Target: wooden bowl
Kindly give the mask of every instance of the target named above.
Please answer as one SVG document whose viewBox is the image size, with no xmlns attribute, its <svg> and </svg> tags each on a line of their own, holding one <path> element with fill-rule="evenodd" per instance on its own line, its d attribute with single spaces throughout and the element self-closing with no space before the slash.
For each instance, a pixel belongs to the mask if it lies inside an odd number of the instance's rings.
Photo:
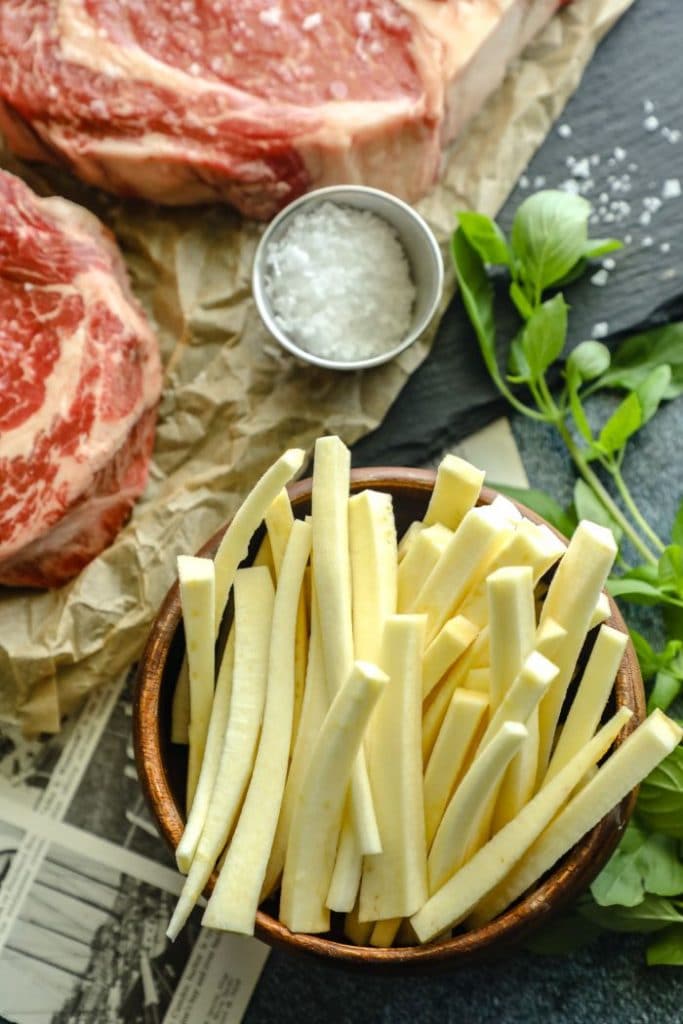
<svg viewBox="0 0 683 1024">
<path fill-rule="evenodd" d="M 349 945 L 338 926 L 325 936 L 294 934 L 264 909 L 258 911 L 255 933 L 264 942 L 290 951 L 317 956 L 333 963 L 383 971 L 453 967 L 496 956 L 549 921 L 552 916 L 587 887 L 614 851 L 632 812 L 637 792 L 633 791 L 578 843 L 530 893 L 485 927 L 423 946 L 382 949 Z M 147 801 L 165 840 L 175 850 L 184 829 L 183 800 L 187 759 L 186 748 L 170 743 L 171 697 L 185 650 L 178 584 L 172 586 L 155 621 L 139 667 L 133 715 L 134 739 L 137 767 Z M 423 517 L 436 478 L 433 471 L 403 468 L 370 468 L 351 471 L 351 491 L 373 488 L 392 494 L 399 537 L 413 520 Z M 621 742 L 644 717 L 645 703 L 642 679 L 633 645 L 629 642 L 615 683 L 609 714 L 621 705 L 633 709 L 634 715 L 616 742 Z M 310 512 L 311 478 L 290 485 L 289 492 L 295 513 L 300 517 Z M 202 549 L 200 554 L 213 557 L 226 527 L 222 528 Z M 625 632 L 625 624 L 612 598 L 609 624 Z M 497 494 L 484 488 L 478 504 L 490 504 Z M 545 520 L 520 504 L 523 513 L 538 524 Z M 217 877 L 213 874 L 206 889 L 209 893 Z"/>
</svg>

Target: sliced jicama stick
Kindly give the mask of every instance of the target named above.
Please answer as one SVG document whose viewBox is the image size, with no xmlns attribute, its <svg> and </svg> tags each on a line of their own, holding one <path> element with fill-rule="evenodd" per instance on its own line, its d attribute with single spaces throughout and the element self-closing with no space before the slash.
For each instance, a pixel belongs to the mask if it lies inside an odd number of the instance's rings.
<svg viewBox="0 0 683 1024">
<path fill-rule="evenodd" d="M 193 802 L 184 831 L 176 851 L 176 860 L 179 870 L 185 874 L 189 871 L 206 819 L 216 777 L 219 769 L 231 702 L 234 659 L 234 626 L 229 633 L 217 678 L 203 759 Z"/>
<path fill-rule="evenodd" d="M 369 945 L 378 948 L 388 948 L 392 946 L 402 924 L 403 918 L 396 917 L 376 922 L 369 938 Z"/>
<path fill-rule="evenodd" d="M 268 678 L 262 728 L 253 770 L 242 809 L 214 890 L 205 912 L 203 923 L 212 927 L 252 934 L 259 900 L 279 815 L 285 783 L 291 738 L 294 692 L 294 645 L 298 599 L 310 550 L 311 527 L 302 521 L 295 521 L 288 543 L 275 595 L 268 661 Z"/>
<path fill-rule="evenodd" d="M 312 491 L 312 548 L 313 580 L 320 618 L 324 665 L 330 698 L 334 697 L 350 674 L 354 658 L 352 620 L 351 577 L 348 532 L 348 512 L 350 473 L 350 452 L 339 438 L 330 435 L 316 441 Z M 378 852 L 382 847 L 370 788 L 364 751 L 360 748 L 352 777 L 352 804 L 354 825 L 361 853 Z"/>
<path fill-rule="evenodd" d="M 509 765 L 500 787 L 491 819 L 490 832 L 494 834 L 510 821 L 532 796 L 535 788 L 538 754 L 539 735 L 538 710 L 536 707 L 524 724 L 528 735 L 521 748 Z"/>
<path fill-rule="evenodd" d="M 582 520 L 577 528 L 551 582 L 543 607 L 541 623 L 549 616 L 567 630 L 567 637 L 556 652 L 556 663 L 560 673 L 543 700 L 539 709 L 539 723 L 540 729 L 537 786 L 541 783 L 547 769 L 560 712 L 598 599 L 614 560 L 617 547 L 610 531 L 594 523 Z"/>
<path fill-rule="evenodd" d="M 267 533 L 263 538 L 260 544 L 257 552 L 252 563 L 254 567 L 263 567 L 267 568 L 274 583 L 276 581 L 275 570 L 270 542 Z"/>
<path fill-rule="evenodd" d="M 458 615 L 448 621 L 443 627 L 425 651 L 422 664 L 423 700 L 427 698 L 439 681 L 476 638 L 479 631 L 478 627 L 462 616 Z"/>
<path fill-rule="evenodd" d="M 360 921 L 407 916 L 420 906 L 426 897 L 426 857 L 420 717 L 422 701 L 421 670 L 425 623 L 423 616 L 398 615 L 389 618 L 385 625 L 382 647 L 381 664 L 390 681 L 375 713 L 369 764 L 382 842 L 382 853 L 364 858 L 360 892 Z"/>
<path fill-rule="evenodd" d="M 519 814 L 472 856 L 427 902 L 410 920 L 420 941 L 428 942 L 445 930 L 459 924 L 472 910 L 511 870 L 558 812 L 587 771 L 602 758 L 623 726 L 633 715 L 628 708 L 621 708 L 600 731 L 545 788 L 535 795 Z"/>
<path fill-rule="evenodd" d="M 215 600 L 215 576 L 214 565 L 211 559 L 188 556 L 179 556 L 177 562 L 189 674 L 190 708 L 190 720 L 188 729 L 189 751 L 186 798 L 188 813 L 191 808 L 204 754 L 214 692 L 214 641 L 215 637 L 213 611 Z"/>
<path fill-rule="evenodd" d="M 362 871 L 362 858 L 355 833 L 350 805 L 348 799 L 343 816 L 335 862 L 325 905 L 331 910 L 338 912 L 351 912 L 357 900 Z"/>
<path fill-rule="evenodd" d="M 202 829 L 182 892 L 168 929 L 168 934 L 173 940 L 182 928 L 202 892 L 233 828 L 252 770 L 265 701 L 274 595 L 270 574 L 264 566 L 237 571 L 235 578 L 234 656 L 231 701 L 227 727 L 216 774 Z"/>
<path fill-rule="evenodd" d="M 265 516 L 266 512 L 281 490 L 296 474 L 302 467 L 306 452 L 300 449 L 289 449 L 263 474 L 236 512 L 223 537 L 215 556 L 216 587 L 215 594 L 215 630 L 218 631 L 235 573 L 241 561 L 246 557 L 250 540 Z"/>
<path fill-rule="evenodd" d="M 483 694 L 489 699 L 491 687 L 491 673 L 489 667 L 478 667 L 470 669 L 463 683 L 463 688 Z"/>
<path fill-rule="evenodd" d="M 547 784 L 595 732 L 612 690 L 614 680 L 623 656 L 628 640 L 628 635 L 603 624 L 600 629 L 580 683 L 552 756 L 543 784 Z"/>
<path fill-rule="evenodd" d="M 366 490 L 351 497 L 348 504 L 350 557 L 352 585 L 352 608 L 354 657 L 377 664 L 385 619 L 397 611 L 397 540 L 391 495 L 370 490 Z"/>
<path fill-rule="evenodd" d="M 279 574 L 292 527 L 294 523 L 294 517 L 289 497 L 286 488 L 282 488 L 267 509 L 265 513 L 265 520 L 272 556 L 276 579 Z"/>
<path fill-rule="evenodd" d="M 490 507 L 469 510 L 447 545 L 437 564 L 427 578 L 414 603 L 413 611 L 427 614 L 427 641 L 431 642 L 448 618 L 454 614 L 465 596 L 487 573 L 489 564 L 511 535 L 512 529 L 506 518 Z"/>
<path fill-rule="evenodd" d="M 500 569 L 489 575 L 486 581 L 489 613 L 489 635 L 491 678 L 490 705 L 493 714 L 503 700 L 512 682 L 518 674 L 523 663 L 533 646 L 536 629 L 532 569 L 527 566 L 514 566 Z"/>
<path fill-rule="evenodd" d="M 593 629 L 611 617 L 611 610 L 608 596 L 606 592 L 602 591 L 599 597 L 589 624 L 589 629 Z"/>
<path fill-rule="evenodd" d="M 292 818 L 281 888 L 280 919 L 293 932 L 319 933 L 329 930 L 330 913 L 325 904 L 332 874 L 344 800 L 356 752 L 361 746 L 364 731 L 371 713 L 389 678 L 370 663 L 356 662 L 349 679 L 334 698 L 317 738 Z"/>
<path fill-rule="evenodd" d="M 283 869 L 293 809 L 299 797 L 301 786 L 309 765 L 313 748 L 329 706 L 329 702 L 323 664 L 319 621 L 315 600 L 311 607 L 311 626 L 310 645 L 299 730 L 295 741 L 277 826 L 263 887 L 262 898 L 272 893 L 278 883 Z"/>
<path fill-rule="evenodd" d="M 515 526 L 522 521 L 523 517 L 521 512 L 513 502 L 502 494 L 498 494 L 491 504 L 491 507 L 501 514 L 507 519 L 509 523 Z"/>
<path fill-rule="evenodd" d="M 496 795 L 506 767 L 527 736 L 527 729 L 520 722 L 505 722 L 498 730 L 485 749 L 473 762 L 450 800 L 434 838 L 428 860 L 429 892 L 433 893 L 440 889 L 458 869 L 488 838 L 488 826 Z"/>
<path fill-rule="evenodd" d="M 428 526 L 436 523 L 440 523 L 452 530 L 456 529 L 464 517 L 474 506 L 479 496 L 485 475 L 483 471 L 477 469 L 464 459 L 449 453 L 442 460 L 438 468 L 436 480 L 423 522 Z"/>
<path fill-rule="evenodd" d="M 411 609 L 422 586 L 441 556 L 452 535 L 450 531 L 440 524 L 435 524 L 430 527 L 426 527 L 414 540 L 398 568 L 398 610 L 403 613 Z"/>
<path fill-rule="evenodd" d="M 558 674 L 558 668 L 537 651 L 532 651 L 524 660 L 515 678 L 509 687 L 502 702 L 498 706 L 492 716 L 482 738 L 477 756 L 486 749 L 504 722 L 513 721 L 525 724 Z"/>
<path fill-rule="evenodd" d="M 613 808 L 677 746 L 683 736 L 683 731 L 660 711 L 656 709 L 621 745 L 595 773 L 527 850 L 510 873 L 493 889 L 488 893 L 477 907 L 471 919 L 472 926 L 480 926 L 499 914 L 534 883 Z M 564 766 L 538 797 L 556 783 L 568 766 Z"/>
<path fill-rule="evenodd" d="M 346 914 L 344 924 L 344 934 L 352 943 L 358 946 L 364 946 L 368 944 L 374 926 L 374 922 L 360 922 L 358 917 L 359 909 L 358 901 L 351 911 Z"/>
<path fill-rule="evenodd" d="M 455 689 L 463 684 L 474 662 L 484 647 L 488 647 L 488 626 L 484 628 L 474 642 L 466 651 L 441 682 L 432 692 L 424 707 L 422 726 L 422 744 L 423 762 L 427 763 Z"/>
<path fill-rule="evenodd" d="M 565 640 L 568 632 L 552 618 L 549 617 L 539 624 L 534 641 L 534 650 L 543 655 L 554 662 L 557 654 Z"/>
<path fill-rule="evenodd" d="M 186 656 L 183 660 L 174 691 L 172 706 L 171 733 L 171 743 L 187 745 L 189 741 L 190 704 L 189 669 Z"/>
<path fill-rule="evenodd" d="M 401 538 L 398 544 L 398 559 L 399 563 L 403 560 L 417 536 L 425 529 L 425 525 L 422 521 L 416 520 L 411 523 L 406 531 Z"/>
<path fill-rule="evenodd" d="M 457 688 L 454 693 L 427 765 L 424 778 L 424 794 L 427 847 L 430 847 L 452 793 L 462 776 L 469 766 L 483 727 L 488 709 L 488 699 L 480 693 Z"/>
</svg>

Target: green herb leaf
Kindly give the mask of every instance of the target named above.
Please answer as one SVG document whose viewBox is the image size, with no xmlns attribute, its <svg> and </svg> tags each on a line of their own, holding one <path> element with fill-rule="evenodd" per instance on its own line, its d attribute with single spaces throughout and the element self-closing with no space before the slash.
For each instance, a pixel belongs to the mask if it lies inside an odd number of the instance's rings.
<svg viewBox="0 0 683 1024">
<path fill-rule="evenodd" d="M 673 524 L 671 533 L 672 541 L 677 544 L 683 545 L 683 501 L 680 502 Z"/>
<path fill-rule="evenodd" d="M 452 256 L 457 279 L 464 305 L 475 331 L 484 360 L 492 376 L 499 375 L 495 351 L 495 327 L 493 305 L 493 290 L 485 271 L 482 259 L 469 242 L 462 230 L 457 230 L 452 237 Z"/>
<path fill-rule="evenodd" d="M 643 580 L 631 578 L 626 575 L 617 578 L 611 577 L 607 583 L 607 589 L 614 598 L 620 598 L 638 604 L 658 604 L 662 599 L 662 592 L 657 586 Z"/>
<path fill-rule="evenodd" d="M 575 370 L 581 380 L 591 380 L 606 372 L 610 365 L 611 355 L 607 346 L 600 342 L 592 340 L 586 340 L 577 345 L 570 354 L 567 361 L 567 371 Z"/>
<path fill-rule="evenodd" d="M 660 658 L 646 639 L 640 633 L 633 629 L 629 629 L 630 634 L 639 662 L 644 681 L 646 681 L 653 677 L 660 668 Z"/>
<path fill-rule="evenodd" d="M 673 675 L 668 671 L 662 670 L 655 677 L 655 682 L 647 702 L 647 709 L 648 715 L 657 708 L 665 712 L 678 697 L 683 687 L 683 680 Z"/>
<path fill-rule="evenodd" d="M 580 434 L 587 443 L 592 447 L 594 440 L 591 428 L 578 392 L 578 387 L 577 374 L 570 372 L 567 376 L 567 392 L 569 401 L 569 405 L 573 420 Z"/>
<path fill-rule="evenodd" d="M 534 308 L 521 287 L 515 280 L 510 285 L 509 291 L 510 297 L 522 318 L 526 320 L 530 318 L 534 312 Z"/>
<path fill-rule="evenodd" d="M 527 489 L 514 487 L 503 484 L 491 484 L 495 489 L 527 506 L 545 519 L 566 537 L 571 536 L 577 524 L 576 516 L 569 510 L 565 510 L 552 498 L 544 492 L 531 488 Z"/>
<path fill-rule="evenodd" d="M 613 354 L 611 367 L 599 382 L 600 387 L 615 387 L 633 391 L 655 369 L 664 364 L 670 365 L 672 377 L 664 397 L 668 400 L 672 399 L 683 393 L 683 321 L 644 332 L 626 339 Z"/>
<path fill-rule="evenodd" d="M 654 415 L 667 392 L 671 381 L 671 367 L 665 364 L 656 368 L 639 384 L 635 390 L 641 405 L 642 424 L 647 423 Z"/>
<path fill-rule="evenodd" d="M 613 518 L 591 488 L 580 478 L 576 482 L 574 490 L 574 504 L 578 519 L 588 519 L 611 530 L 618 545 L 624 532 L 619 525 Z"/>
<path fill-rule="evenodd" d="M 679 746 L 660 763 L 642 783 L 639 792 L 637 807 L 637 814 L 642 823 L 649 828 L 679 840 L 683 840 L 683 746 Z"/>
<path fill-rule="evenodd" d="M 640 402 L 636 394 L 631 393 L 622 401 L 604 425 L 598 438 L 598 445 L 605 454 L 612 454 L 622 449 L 628 440 L 640 427 L 642 423 L 642 416 Z"/>
<path fill-rule="evenodd" d="M 558 358 L 565 344 L 567 327 L 567 306 L 562 295 L 558 294 L 537 308 L 524 327 L 521 338 L 521 345 L 530 373 L 530 379 L 534 381 L 539 380 L 551 364 Z"/>
<path fill-rule="evenodd" d="M 659 580 L 662 586 L 677 593 L 683 593 L 683 548 L 676 543 L 667 547 L 661 554 L 658 565 Z"/>
<path fill-rule="evenodd" d="M 458 222 L 469 243 L 476 251 L 484 262 L 495 265 L 511 265 L 512 257 L 506 238 L 496 222 L 486 215 L 475 212 L 462 212 L 457 215 Z"/>
<path fill-rule="evenodd" d="M 648 946 L 646 953 L 646 959 L 648 966 L 678 966 L 683 965 L 683 925 L 674 925 L 661 932 Z"/>
<path fill-rule="evenodd" d="M 679 860 L 677 841 L 667 836 L 650 833 L 640 825 L 631 822 L 615 852 L 591 886 L 591 893 L 598 904 L 604 907 L 618 905 L 625 907 L 633 907 L 641 903 L 647 893 L 662 896 L 675 896 L 683 891 L 683 863 Z"/>
<path fill-rule="evenodd" d="M 672 901 L 664 897 L 653 895 L 647 895 L 640 903 L 632 907 L 618 906 L 602 907 L 596 904 L 581 905 L 580 912 L 593 922 L 608 930 L 619 932 L 637 932 L 646 933 L 659 930 L 670 924 L 682 924 L 683 919 Z"/>
<path fill-rule="evenodd" d="M 508 379 L 514 383 L 521 383 L 528 382 L 531 378 L 531 372 L 522 343 L 522 332 L 519 332 L 511 341 L 508 362 Z"/>
<path fill-rule="evenodd" d="M 520 266 L 523 277 L 536 301 L 540 299 L 543 291 L 563 278 L 584 255 L 588 244 L 587 231 L 590 206 L 582 197 L 555 190 L 545 190 L 532 195 L 521 204 L 516 213 L 513 224 L 511 237 L 512 247 Z"/>
<path fill-rule="evenodd" d="M 617 239 L 588 239 L 584 253 L 584 257 L 588 260 L 593 260 L 623 248 L 623 243 Z"/>
</svg>

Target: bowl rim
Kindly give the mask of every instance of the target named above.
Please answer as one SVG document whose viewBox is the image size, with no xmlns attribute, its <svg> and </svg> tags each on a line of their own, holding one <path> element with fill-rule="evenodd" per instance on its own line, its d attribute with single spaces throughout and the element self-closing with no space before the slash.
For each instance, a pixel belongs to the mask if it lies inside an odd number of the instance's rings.
<svg viewBox="0 0 683 1024">
<path fill-rule="evenodd" d="M 329 962 L 384 971 L 443 966 L 454 967 L 493 957 L 548 921 L 591 882 L 614 850 L 632 814 L 637 794 L 635 788 L 559 861 L 542 883 L 484 927 L 422 946 L 379 948 L 354 945 L 323 936 L 291 932 L 278 920 L 259 908 L 256 918 L 255 935 L 270 945 L 324 959 Z M 170 787 L 162 752 L 160 693 L 168 653 L 180 619 L 180 600 L 177 579 L 169 590 L 154 621 L 138 667 L 133 705 L 133 737 L 137 770 L 146 801 L 166 843 L 174 851 L 182 834 L 184 820 Z M 402 467 L 368 467 L 351 471 L 351 492 L 370 487 L 431 492 L 436 476 L 435 471 Z M 630 707 L 635 712 L 614 743 L 618 747 L 645 717 L 645 700 L 642 679 L 630 637 L 615 683 L 618 704 Z M 311 476 L 289 485 L 288 491 L 293 504 L 311 497 Z M 212 556 L 228 524 L 229 520 L 202 546 L 199 555 Z M 613 599 L 608 594 L 611 614 L 607 622 L 618 630 L 629 633 Z M 566 538 L 534 511 L 515 501 L 522 513 L 536 523 L 546 525 L 566 543 Z M 483 487 L 478 504 L 490 504 L 499 492 Z M 214 886 L 215 871 L 206 888 Z M 154 728 L 146 728 L 144 722 L 154 722 Z"/>
<path fill-rule="evenodd" d="M 443 296 L 445 272 L 443 256 L 437 238 L 427 222 L 414 208 L 393 194 L 373 187 L 349 184 L 323 187 L 306 193 L 285 206 L 270 222 L 260 238 L 254 256 L 251 275 L 252 293 L 259 316 L 268 331 L 282 347 L 298 358 L 310 364 L 327 369 L 347 372 L 373 368 L 391 361 L 416 342 L 428 328 L 435 315 Z M 431 253 L 434 264 L 435 274 L 433 297 L 426 312 L 399 343 L 390 350 L 364 359 L 348 360 L 336 360 L 317 355 L 301 347 L 280 328 L 275 319 L 266 292 L 263 266 L 266 251 L 277 228 L 299 210 L 326 200 L 343 202 L 345 194 L 373 196 L 402 210 L 419 228 Z"/>
</svg>

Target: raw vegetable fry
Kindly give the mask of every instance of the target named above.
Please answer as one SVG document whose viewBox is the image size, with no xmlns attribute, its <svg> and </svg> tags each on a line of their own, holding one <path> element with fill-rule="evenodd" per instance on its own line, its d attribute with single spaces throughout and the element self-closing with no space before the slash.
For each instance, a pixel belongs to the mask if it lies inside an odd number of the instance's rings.
<svg viewBox="0 0 683 1024">
<path fill-rule="evenodd" d="M 578 688 L 553 753 L 543 784 L 547 784 L 595 732 L 612 690 L 614 681 L 628 641 L 627 635 L 604 625 L 600 629 Z"/>
<path fill-rule="evenodd" d="M 398 568 L 398 610 L 403 613 L 410 611 L 422 586 L 441 556 L 453 533 L 438 523 L 422 530 L 415 538 Z"/>
<path fill-rule="evenodd" d="M 344 934 L 352 943 L 358 946 L 363 946 L 368 944 L 374 926 L 374 922 L 360 922 L 358 917 L 359 911 L 358 901 L 351 911 L 346 914 L 344 922 Z"/>
<path fill-rule="evenodd" d="M 430 895 L 439 890 L 458 869 L 488 838 L 488 830 L 497 792 L 507 765 L 521 746 L 527 735 L 527 729 L 519 722 L 504 722 L 485 749 L 473 761 L 449 802 L 433 840 L 428 859 L 428 874 Z"/>
<path fill-rule="evenodd" d="M 429 850 L 450 798 L 460 779 L 469 766 L 483 728 L 488 710 L 488 699 L 482 694 L 456 687 L 424 774 L 424 797 L 427 846 Z"/>
<path fill-rule="evenodd" d="M 351 912 L 357 900 L 361 877 L 363 859 L 356 837 L 350 804 L 348 798 L 344 809 L 335 862 L 326 901 L 327 908 L 337 912 Z"/>
<path fill-rule="evenodd" d="M 184 875 L 188 872 L 200 838 L 209 808 L 215 781 L 219 767 L 231 703 L 234 660 L 234 626 L 229 633 L 222 659 L 215 688 L 204 754 L 194 798 L 185 828 L 176 852 L 176 861 L 179 869 Z"/>
<path fill-rule="evenodd" d="M 211 795 L 200 835 L 194 849 L 188 875 L 168 929 L 169 938 L 175 939 L 199 898 L 222 851 L 233 830 L 253 765 L 265 700 L 274 595 L 270 574 L 264 566 L 237 571 L 234 584 L 235 611 L 234 624 L 234 658 L 232 670 L 232 691 L 227 726 Z M 182 856 L 190 854 L 190 837 Z"/>
<path fill-rule="evenodd" d="M 683 737 L 683 729 L 656 709 L 617 749 L 547 827 L 527 850 L 510 873 L 477 906 L 471 920 L 473 926 L 482 925 L 503 911 L 535 882 L 657 766 L 670 753 L 675 749 Z M 568 766 L 564 766 L 539 795 L 538 800 L 558 780 Z"/>
<path fill-rule="evenodd" d="M 332 703 L 319 732 L 292 816 L 281 888 L 280 918 L 291 931 L 316 933 L 328 931 L 330 923 L 330 910 L 325 906 L 333 868 L 344 800 L 356 752 L 360 747 L 369 717 L 389 678 L 370 663 L 356 662 L 349 679 L 338 692 Z"/>
<path fill-rule="evenodd" d="M 397 612 L 397 540 L 391 496 L 377 491 L 366 490 L 351 497 L 348 504 L 350 557 L 352 586 L 352 613 L 354 657 L 377 664 L 380 650 L 385 618 Z"/>
<path fill-rule="evenodd" d="M 213 562 L 209 559 L 190 556 L 179 556 L 177 560 L 180 593 L 189 673 L 190 719 L 188 731 L 189 745 L 186 803 L 189 812 L 192 805 L 203 758 L 214 693 L 214 642 L 215 636 L 213 612 L 215 600 L 215 575 Z"/>
<path fill-rule="evenodd" d="M 268 539 L 270 544 L 272 561 L 276 577 L 279 575 L 287 544 L 294 521 L 294 517 L 289 496 L 284 486 L 278 493 L 265 512 L 265 521 Z"/>
<path fill-rule="evenodd" d="M 447 454 L 442 460 L 438 468 L 434 487 L 424 519 L 425 526 L 429 526 L 439 522 L 453 531 L 458 527 L 466 514 L 474 507 L 479 496 L 484 479 L 485 473 L 456 455 Z"/>
<path fill-rule="evenodd" d="M 534 649 L 539 653 L 548 658 L 549 660 L 554 661 L 557 653 L 566 638 L 567 631 L 549 616 L 542 622 L 538 626 L 534 643 Z"/>
<path fill-rule="evenodd" d="M 541 783 L 547 769 L 559 716 L 595 607 L 616 555 L 616 546 L 612 533 L 603 527 L 585 520 L 580 522 L 556 571 L 546 596 L 541 617 L 541 624 L 550 616 L 567 631 L 567 636 L 555 653 L 559 674 L 539 707 L 539 746 L 537 786 Z"/>
<path fill-rule="evenodd" d="M 483 694 L 489 699 L 491 687 L 491 675 L 489 667 L 472 667 L 468 673 L 463 684 L 464 688 L 473 691 Z"/>
<path fill-rule="evenodd" d="M 594 628 L 604 622 L 611 617 L 611 610 L 608 596 L 606 592 L 602 590 L 595 607 L 594 612 L 589 624 L 589 630 Z"/>
<path fill-rule="evenodd" d="M 558 673 L 556 666 L 536 651 L 532 651 L 524 660 L 515 678 L 507 691 L 503 700 L 495 710 L 484 733 L 477 753 L 477 757 L 483 752 L 505 722 L 513 721 L 526 724 Z"/>
<path fill-rule="evenodd" d="M 402 924 L 403 918 L 398 917 L 396 918 L 391 918 L 376 922 L 369 938 L 369 945 L 378 948 L 387 948 L 392 946 Z"/>
<path fill-rule="evenodd" d="M 423 762 L 427 763 L 443 720 L 455 689 L 464 684 L 473 663 L 484 647 L 488 647 L 488 627 L 485 627 L 472 644 L 435 689 L 431 693 L 425 705 L 422 722 L 422 744 Z"/>
<path fill-rule="evenodd" d="M 480 629 L 463 616 L 458 615 L 448 621 L 443 627 L 425 651 L 422 662 L 422 672 L 423 700 L 427 698 L 439 681 L 476 638 Z"/>
<path fill-rule="evenodd" d="M 422 698 L 421 665 L 425 624 L 423 616 L 395 615 L 386 620 L 382 644 L 381 667 L 389 677 L 389 682 L 374 716 L 369 765 L 383 847 L 381 854 L 365 857 L 361 882 L 359 917 L 361 921 L 408 916 L 423 903 L 427 894 L 426 853 L 420 723 Z"/>
<path fill-rule="evenodd" d="M 491 503 L 491 508 L 507 519 L 510 524 L 516 527 L 521 521 L 523 517 L 522 514 L 515 504 L 502 494 L 498 494 Z"/>
<path fill-rule="evenodd" d="M 508 874 L 561 808 L 587 771 L 602 758 L 621 729 L 633 715 L 628 708 L 621 708 L 599 732 L 545 788 L 535 795 L 519 814 L 481 848 L 410 918 L 420 942 L 428 942 L 448 928 L 454 927 L 461 922 L 486 895 Z"/>
<path fill-rule="evenodd" d="M 523 663 L 533 646 L 536 629 L 532 570 L 527 566 L 515 566 L 500 569 L 489 575 L 486 582 L 488 602 L 489 640 L 491 675 L 491 688 L 490 701 L 492 713 L 496 710 L 503 700 L 512 682 L 518 674 Z"/>
<path fill-rule="evenodd" d="M 399 563 L 403 560 L 416 537 L 425 529 L 425 525 L 422 521 L 416 520 L 411 523 L 401 538 L 398 544 L 398 559 Z"/>
<path fill-rule="evenodd" d="M 351 579 L 348 532 L 348 519 L 350 452 L 337 436 L 318 438 L 316 443 L 312 490 L 312 548 L 313 580 L 320 618 L 324 666 L 331 700 L 350 675 L 354 659 L 352 622 Z M 381 843 L 368 776 L 364 752 L 362 746 L 358 753 L 351 784 L 353 817 L 357 840 L 362 853 L 380 852 Z"/>
<path fill-rule="evenodd" d="M 190 703 L 189 670 L 186 656 L 184 657 L 174 691 L 172 705 L 171 728 L 171 742 L 175 744 L 187 745 L 189 740 Z"/>
<path fill-rule="evenodd" d="M 279 815 L 285 783 L 291 738 L 294 692 L 294 648 L 297 606 L 311 543 L 311 527 L 304 522 L 296 521 L 291 531 L 275 595 L 268 661 L 268 676 L 262 728 L 254 766 L 242 809 L 213 892 L 202 921 L 210 926 L 253 935 L 254 922 Z"/>
</svg>

